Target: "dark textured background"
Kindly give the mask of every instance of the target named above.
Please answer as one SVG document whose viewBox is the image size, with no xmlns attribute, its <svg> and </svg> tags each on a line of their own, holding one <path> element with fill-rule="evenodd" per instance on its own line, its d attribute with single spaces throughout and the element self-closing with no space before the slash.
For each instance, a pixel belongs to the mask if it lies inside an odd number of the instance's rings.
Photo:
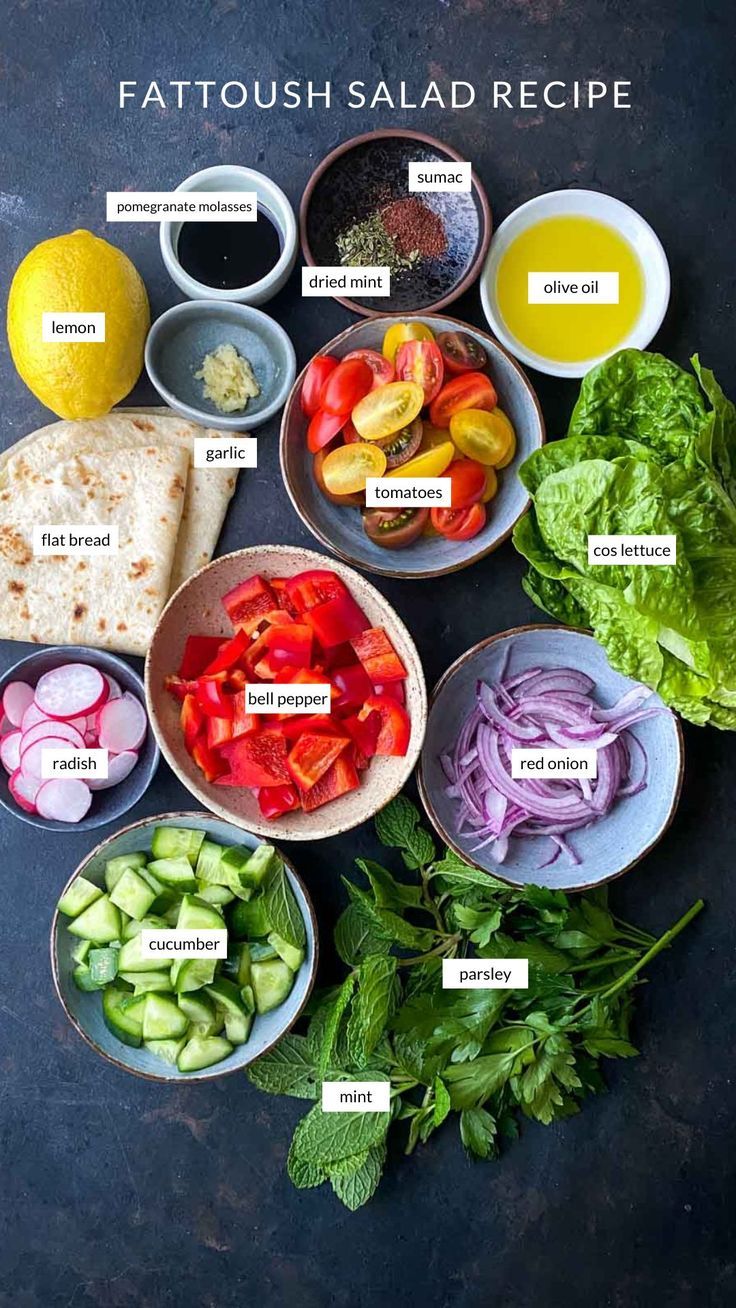
<svg viewBox="0 0 736 1308">
<path fill-rule="evenodd" d="M 495 1302 L 513 1308 L 713 1304 L 732 1302 L 736 1288 L 733 1209 L 734 1037 L 733 738 L 688 728 L 686 785 L 676 824 L 648 860 L 612 890 L 615 908 L 658 931 L 702 894 L 709 909 L 654 969 L 640 995 L 635 1031 L 643 1056 L 609 1069 L 610 1094 L 586 1105 L 580 1117 L 555 1127 L 528 1126 L 499 1164 L 466 1162 L 455 1129 L 448 1127 L 407 1162 L 397 1149 L 375 1200 L 353 1217 L 326 1190 L 295 1193 L 284 1174 L 285 1151 L 302 1104 L 261 1096 L 241 1076 L 181 1090 L 155 1087 L 118 1072 L 93 1056 L 68 1025 L 53 994 L 47 961 L 48 928 L 57 892 L 92 842 L 88 835 L 45 836 L 1 813 L 3 918 L 0 924 L 0 1058 L 3 1308 L 189 1305 L 436 1305 L 471 1308 Z M 574 184 L 605 189 L 636 206 L 656 226 L 671 260 L 674 298 L 657 345 L 682 363 L 696 348 L 732 394 L 736 392 L 732 315 L 734 210 L 728 144 L 734 134 L 732 5 L 696 0 L 627 4 L 620 0 L 414 0 L 411 4 L 298 0 L 16 1 L 5 8 L 0 76 L 3 111 L 0 234 L 3 282 L 33 243 L 80 225 L 125 247 L 145 278 L 155 316 L 180 297 L 162 270 L 154 226 L 104 227 L 106 189 L 168 189 L 196 168 L 224 160 L 261 166 L 298 202 L 312 168 L 329 148 L 358 131 L 401 122 L 437 134 L 470 158 L 486 185 L 497 221 L 538 191 Z M 424 81 L 433 76 L 475 81 L 479 100 L 469 112 L 201 111 L 117 110 L 117 79 L 255 77 Z M 473 569 L 432 583 L 380 583 L 417 638 L 430 684 L 459 653 L 483 636 L 538 616 L 520 591 L 521 564 L 509 544 Z M 275 423 L 260 433 L 261 467 L 242 480 L 219 546 L 223 551 L 258 542 L 309 543 L 281 487 Z M 632 110 L 487 112 L 483 86 L 494 78 L 631 78 Z M 363 829 L 343 839 L 293 849 L 313 895 L 326 943 L 343 898 L 339 882 L 356 852 L 375 853 L 372 831 Z M 291 332 L 301 364 L 351 318 L 332 301 L 301 303 L 298 274 L 268 308 Z M 9 443 L 50 418 L 20 382 L 4 353 L 0 375 L 2 441 Z M 571 385 L 535 377 L 552 436 L 562 430 L 575 392 Z M 187 796 L 162 763 L 155 785 L 131 817 L 187 805 Z M 471 291 L 452 311 L 482 325 L 477 291 Z M 3 668 L 26 652 L 21 645 L 3 645 Z M 154 398 L 144 382 L 135 398 Z M 326 948 L 323 979 L 334 966 Z"/>
</svg>

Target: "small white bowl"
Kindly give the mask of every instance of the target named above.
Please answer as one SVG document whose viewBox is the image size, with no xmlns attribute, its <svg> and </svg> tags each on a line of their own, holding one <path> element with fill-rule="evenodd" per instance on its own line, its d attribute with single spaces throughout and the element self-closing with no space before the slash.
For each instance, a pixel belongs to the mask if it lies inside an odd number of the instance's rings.
<svg viewBox="0 0 736 1308">
<path fill-rule="evenodd" d="M 644 283 L 643 307 L 634 327 L 616 348 L 647 348 L 661 326 L 670 298 L 670 271 L 662 244 L 650 225 L 632 208 L 614 197 L 595 191 L 574 188 L 550 192 L 533 198 L 515 210 L 503 221 L 494 234 L 481 277 L 480 290 L 484 314 L 493 332 L 515 358 L 549 376 L 580 378 L 608 355 L 599 355 L 582 361 L 562 362 L 547 358 L 529 349 L 508 331 L 501 314 L 496 295 L 497 276 L 500 263 L 513 241 L 524 231 L 541 220 L 568 215 L 593 218 L 615 229 L 632 247 L 639 259 Z"/>
<path fill-rule="evenodd" d="M 251 285 L 238 288 L 214 288 L 191 277 L 184 269 L 178 259 L 177 244 L 182 222 L 164 221 L 160 224 L 160 244 L 163 261 L 173 281 L 188 298 L 233 301 L 251 305 L 260 305 L 268 301 L 283 288 L 295 265 L 298 245 L 297 226 L 294 212 L 286 195 L 273 181 L 260 172 L 239 165 L 217 165 L 196 172 L 178 186 L 176 191 L 212 191 L 255 192 L 259 203 L 269 212 L 280 232 L 282 249 L 279 260 L 267 275 Z"/>
</svg>

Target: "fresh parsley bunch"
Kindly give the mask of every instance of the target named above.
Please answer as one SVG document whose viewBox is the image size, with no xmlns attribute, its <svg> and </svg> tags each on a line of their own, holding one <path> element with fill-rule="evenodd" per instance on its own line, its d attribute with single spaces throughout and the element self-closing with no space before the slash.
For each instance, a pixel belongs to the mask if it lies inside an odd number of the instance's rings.
<svg viewBox="0 0 736 1308">
<path fill-rule="evenodd" d="M 501 1140 L 515 1138 L 520 1114 L 546 1124 L 578 1112 L 582 1098 L 605 1088 L 599 1065 L 602 1057 L 629 1057 L 638 1053 L 629 1038 L 633 991 L 642 968 L 674 939 L 704 906 L 700 899 L 659 939 L 616 918 L 609 910 L 605 888 L 573 899 L 561 892 L 534 886 L 513 889 L 471 866 L 447 849 L 441 859 L 412 802 L 400 795 L 376 817 L 376 830 L 383 845 L 399 850 L 412 881 L 399 880 L 377 862 L 357 860 L 368 888 L 344 879 L 350 902 L 335 926 L 335 948 L 349 971 L 343 983 L 312 998 L 306 1035 L 289 1035 L 248 1069 L 250 1080 L 263 1091 L 317 1101 L 297 1125 L 288 1157 L 288 1173 L 297 1188 L 310 1188 L 329 1180 L 336 1195 L 351 1210 L 372 1197 L 384 1168 L 388 1130 L 399 1122 L 407 1128 L 406 1153 L 422 1143 L 455 1111 L 464 1148 L 479 1158 L 497 1157 Z M 527 990 L 443 990 L 441 959 L 467 956 L 529 959 L 529 985 Z M 323 1113 L 319 1101 L 324 1080 L 389 1081 L 392 1112 Z"/>
</svg>

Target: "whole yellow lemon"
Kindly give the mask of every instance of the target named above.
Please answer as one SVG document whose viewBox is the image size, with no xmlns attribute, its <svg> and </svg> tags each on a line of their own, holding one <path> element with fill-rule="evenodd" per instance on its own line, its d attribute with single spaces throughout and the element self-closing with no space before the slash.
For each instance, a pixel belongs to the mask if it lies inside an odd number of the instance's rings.
<svg viewBox="0 0 736 1308">
<path fill-rule="evenodd" d="M 11 285 L 7 313 L 7 330 L 11 355 L 20 376 L 39 400 L 60 417 L 68 419 L 96 418 L 105 414 L 131 390 L 142 371 L 144 343 L 151 319 L 145 286 L 135 266 L 122 251 L 84 229 L 44 241 L 33 248 L 18 266 Z M 58 342 L 42 341 L 42 313 L 105 313 L 105 342 L 61 337 Z"/>
</svg>

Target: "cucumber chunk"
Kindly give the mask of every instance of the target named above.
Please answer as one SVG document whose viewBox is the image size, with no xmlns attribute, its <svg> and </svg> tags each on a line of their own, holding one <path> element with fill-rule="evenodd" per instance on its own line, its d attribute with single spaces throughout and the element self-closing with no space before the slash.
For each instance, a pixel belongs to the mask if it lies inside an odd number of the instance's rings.
<svg viewBox="0 0 736 1308">
<path fill-rule="evenodd" d="M 171 966 L 171 980 L 174 988 L 178 994 L 194 991 L 210 983 L 214 980 L 217 964 L 217 959 L 195 958 L 176 960 Z"/>
<path fill-rule="evenodd" d="M 82 964 L 86 962 L 89 953 L 92 947 L 92 942 L 88 940 L 79 940 L 74 946 L 71 952 L 71 958 L 77 964 Z"/>
<path fill-rule="evenodd" d="M 223 1009 L 226 1014 L 244 1014 L 245 1010 L 238 986 L 233 982 L 224 977 L 218 977 L 211 983 L 205 986 L 205 992 L 214 1002 L 217 1007 Z"/>
<path fill-rule="evenodd" d="M 218 1035 L 224 1030 L 225 1024 L 225 1015 L 222 1011 L 216 1012 L 214 1017 L 209 1022 L 198 1022 L 190 1024 L 190 1038 L 196 1036 L 208 1037 Z"/>
<path fill-rule="evenodd" d="M 294 974 L 284 961 L 279 958 L 260 962 L 254 961 L 251 968 L 252 976 L 251 983 L 255 998 L 256 1012 L 260 1015 L 271 1011 L 283 1003 L 291 991 L 294 981 Z"/>
<path fill-rule="evenodd" d="M 305 950 L 293 946 L 283 939 L 275 932 L 271 932 L 268 937 L 268 941 L 276 951 L 279 956 L 295 974 L 298 971 L 305 959 Z"/>
<path fill-rule="evenodd" d="M 175 1039 L 185 1035 L 189 1024 L 188 1019 L 173 999 L 164 994 L 147 993 L 143 1015 L 142 1032 L 144 1040 Z"/>
<path fill-rule="evenodd" d="M 235 898 L 234 894 L 226 885 L 199 883 L 197 890 L 197 896 L 206 903 L 219 907 L 223 907 L 233 902 Z"/>
<path fill-rule="evenodd" d="M 160 1039 L 144 1041 L 144 1047 L 157 1057 L 172 1066 L 176 1066 L 178 1057 L 186 1042 L 186 1036 L 178 1039 Z"/>
<path fill-rule="evenodd" d="M 68 924 L 70 933 L 81 938 L 90 940 L 98 944 L 106 944 L 121 937 L 122 927 L 119 909 L 107 895 L 101 895 Z"/>
<path fill-rule="evenodd" d="M 124 973 L 152 972 L 161 970 L 162 958 L 148 957 L 143 955 L 140 935 L 136 935 L 124 943 L 120 951 L 118 962 L 119 972 Z"/>
<path fill-rule="evenodd" d="M 250 948 L 246 942 L 233 946 L 226 960 L 223 961 L 222 969 L 224 974 L 231 979 L 240 987 L 250 983 L 251 959 Z"/>
<path fill-rule="evenodd" d="M 262 897 L 246 902 L 238 902 L 231 911 L 230 922 L 233 933 L 237 939 L 250 939 L 267 936 L 272 928 Z"/>
<path fill-rule="evenodd" d="M 234 1045 L 241 1045 L 246 1043 L 249 1035 L 253 1020 L 252 1015 L 243 1013 L 237 1015 L 228 1013 L 225 1017 L 225 1030 L 226 1038 Z"/>
<path fill-rule="evenodd" d="M 103 895 L 102 889 L 80 875 L 74 881 L 58 902 L 59 911 L 69 917 L 76 917 Z"/>
<path fill-rule="evenodd" d="M 148 865 L 148 872 L 165 886 L 185 892 L 195 890 L 197 885 L 196 878 L 188 858 L 181 856 L 176 858 L 155 860 Z"/>
<path fill-rule="evenodd" d="M 197 879 L 210 884 L 221 884 L 218 874 L 221 858 L 225 851 L 224 847 L 205 838 L 201 846 L 196 864 L 195 873 Z"/>
<path fill-rule="evenodd" d="M 162 917 L 155 915 L 149 915 L 138 921 L 131 919 L 123 925 L 122 937 L 123 941 L 127 941 L 138 935 L 143 928 L 163 930 L 167 929 L 169 923 Z"/>
<path fill-rule="evenodd" d="M 118 965 L 119 949 L 107 947 L 91 949 L 87 961 L 92 980 L 99 984 L 106 984 L 114 980 L 118 971 Z"/>
<path fill-rule="evenodd" d="M 167 992 L 172 992 L 173 988 L 168 970 L 163 971 L 120 973 L 119 978 L 133 984 L 136 996 L 152 991 Z"/>
<path fill-rule="evenodd" d="M 263 962 L 278 958 L 279 956 L 273 944 L 266 941 L 259 941 L 257 942 L 252 942 L 249 947 L 252 962 Z"/>
<path fill-rule="evenodd" d="M 252 889 L 257 889 L 263 885 L 265 879 L 278 857 L 273 846 L 266 844 L 261 844 L 251 853 L 246 863 L 240 870 L 240 875 L 244 885 Z"/>
<path fill-rule="evenodd" d="M 89 992 L 102 989 L 104 988 L 104 984 L 93 979 L 89 966 L 85 963 L 81 963 L 75 967 L 72 974 L 73 980 L 78 989 L 85 992 Z"/>
<path fill-rule="evenodd" d="M 179 993 L 177 1000 L 178 1006 L 191 1023 L 213 1023 L 215 1016 L 215 1009 L 213 1001 L 204 993 Z"/>
<path fill-rule="evenodd" d="M 157 897 L 156 891 L 133 869 L 128 868 L 124 870 L 110 894 L 111 901 L 135 920 L 141 920 L 151 907 Z"/>
<path fill-rule="evenodd" d="M 184 930 L 223 929 L 225 925 L 223 916 L 216 908 L 195 896 L 185 895 L 182 899 L 177 922 L 177 928 Z"/>
<path fill-rule="evenodd" d="M 129 868 L 136 870 L 145 866 L 147 862 L 147 854 L 138 851 L 127 854 L 117 856 L 107 861 L 105 867 L 105 884 L 108 892 L 112 891 L 122 875 Z"/>
<path fill-rule="evenodd" d="M 207 1037 L 195 1035 L 189 1040 L 180 1053 L 177 1060 L 177 1067 L 182 1072 L 191 1072 L 201 1070 L 227 1058 L 233 1051 L 233 1045 L 226 1039 L 216 1036 Z"/>
<path fill-rule="evenodd" d="M 186 856 L 192 867 L 196 866 L 198 855 L 205 838 L 205 831 L 190 828 L 165 827 L 161 826 L 154 829 L 151 845 L 151 852 L 154 859 L 171 859 Z"/>
<path fill-rule="evenodd" d="M 252 1016 L 255 1012 L 255 1000 L 253 988 L 251 984 L 247 984 L 241 988 L 241 997 L 246 1013 Z"/>
<path fill-rule="evenodd" d="M 123 1004 L 130 998 L 127 992 L 114 986 L 107 986 L 104 991 L 102 997 L 102 1005 L 103 1019 L 109 1030 L 122 1042 L 132 1047 L 140 1047 L 142 1040 L 142 1020 L 131 1007 L 123 1008 Z"/>
</svg>

